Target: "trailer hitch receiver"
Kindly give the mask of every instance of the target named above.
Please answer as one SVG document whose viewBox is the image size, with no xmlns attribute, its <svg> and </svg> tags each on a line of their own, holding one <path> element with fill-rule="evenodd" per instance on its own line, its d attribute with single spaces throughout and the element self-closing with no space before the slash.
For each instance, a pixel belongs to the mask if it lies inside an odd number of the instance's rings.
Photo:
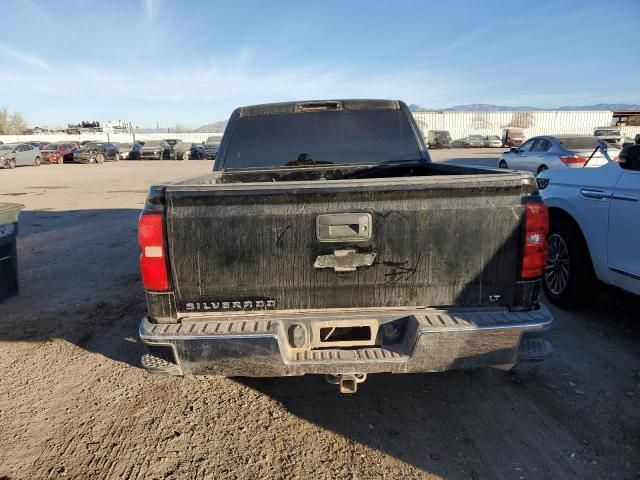
<svg viewBox="0 0 640 480">
<path fill-rule="evenodd" d="M 340 393 L 356 393 L 358 384 L 364 382 L 367 377 L 367 373 L 361 373 L 359 374 L 344 374 L 326 375 L 325 379 L 328 383 L 333 384 L 339 385 Z"/>
</svg>

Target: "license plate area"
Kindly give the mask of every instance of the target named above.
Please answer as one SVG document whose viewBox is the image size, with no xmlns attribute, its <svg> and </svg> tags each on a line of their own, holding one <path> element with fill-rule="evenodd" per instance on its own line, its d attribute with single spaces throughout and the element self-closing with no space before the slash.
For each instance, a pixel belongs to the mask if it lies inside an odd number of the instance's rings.
<svg viewBox="0 0 640 480">
<path fill-rule="evenodd" d="M 378 321 L 371 319 L 364 319 L 362 320 L 315 321 L 311 325 L 311 337 L 310 345 L 311 349 L 326 348 L 371 346 L 376 344 L 376 340 L 378 333 Z"/>
</svg>

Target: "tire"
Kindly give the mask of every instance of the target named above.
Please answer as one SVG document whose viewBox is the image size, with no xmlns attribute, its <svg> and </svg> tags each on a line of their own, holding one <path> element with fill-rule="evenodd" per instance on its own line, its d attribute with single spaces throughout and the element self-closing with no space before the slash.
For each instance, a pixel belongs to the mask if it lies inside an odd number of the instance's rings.
<svg viewBox="0 0 640 480">
<path fill-rule="evenodd" d="M 542 165 L 538 168 L 537 172 L 537 176 L 538 175 L 544 171 L 549 169 L 548 168 L 546 165 Z"/>
<path fill-rule="evenodd" d="M 191 152 L 187 151 L 188 152 L 184 152 L 180 159 L 183 160 L 190 160 L 191 154 Z"/>
<path fill-rule="evenodd" d="M 98 154 L 96 157 L 96 161 L 99 165 L 100 164 L 104 163 L 104 155 L 102 154 Z"/>
<path fill-rule="evenodd" d="M 15 159 L 9 159 L 8 164 L 8 168 L 10 169 L 14 169 L 16 167 L 16 163 Z"/>
<path fill-rule="evenodd" d="M 499 168 L 504 169 L 508 169 L 508 165 L 507 165 L 506 161 L 502 160 L 500 160 L 499 164 Z"/>
<path fill-rule="evenodd" d="M 37 156 L 36 156 L 34 161 L 34 165 L 36 166 L 40 166 L 41 164 L 41 157 Z"/>
<path fill-rule="evenodd" d="M 94 156 L 90 156 L 89 161 L 89 162 L 87 163 L 92 164 L 96 163 L 96 158 Z"/>
<path fill-rule="evenodd" d="M 597 280 L 586 244 L 582 235 L 575 226 L 564 220 L 552 222 L 547 240 L 549 248 L 549 254 L 542 281 L 543 287 L 548 299 L 553 303 L 562 307 L 586 307 L 594 302 L 599 292 Z"/>
</svg>

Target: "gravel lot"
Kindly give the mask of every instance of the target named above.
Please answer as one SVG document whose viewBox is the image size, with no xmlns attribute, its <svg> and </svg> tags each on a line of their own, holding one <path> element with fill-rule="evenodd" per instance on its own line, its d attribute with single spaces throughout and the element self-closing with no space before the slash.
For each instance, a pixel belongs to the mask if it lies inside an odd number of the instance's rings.
<svg viewBox="0 0 640 480">
<path fill-rule="evenodd" d="M 535 368 L 508 373 L 495 370 L 422 375 L 373 375 L 354 396 L 342 396 L 320 377 L 261 379 L 183 378 L 150 376 L 139 367 L 140 344 L 135 333 L 145 308 L 137 267 L 136 221 L 150 182 L 202 173 L 211 169 L 211 162 L 123 162 L 100 165 L 57 165 L 0 170 L 0 201 L 26 204 L 20 224 L 21 295 L 0 305 L 0 479 L 67 478 L 224 479 L 228 478 L 395 479 L 640 479 L 640 302 L 603 295 L 589 311 L 569 313 L 553 308 L 556 323 L 550 337 L 556 349 L 551 359 Z M 451 150 L 433 152 L 434 160 L 496 165 L 496 151 Z"/>
</svg>

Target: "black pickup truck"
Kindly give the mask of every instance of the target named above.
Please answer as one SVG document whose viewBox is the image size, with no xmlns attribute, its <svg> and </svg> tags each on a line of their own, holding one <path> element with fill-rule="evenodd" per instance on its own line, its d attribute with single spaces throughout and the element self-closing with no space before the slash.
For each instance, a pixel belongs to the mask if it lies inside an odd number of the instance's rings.
<svg viewBox="0 0 640 480">
<path fill-rule="evenodd" d="M 537 301 L 547 252 L 548 217 L 532 174 L 432 163 L 422 137 L 406 105 L 400 101 L 342 100 L 280 103 L 239 108 L 231 115 L 211 174 L 151 186 L 139 224 L 142 276 L 149 310 L 138 331 L 147 349 L 141 363 L 151 372 L 182 375 L 273 376 L 324 374 L 344 392 L 353 392 L 369 372 L 431 372 L 489 366 L 509 369 L 522 360 L 539 360 L 552 350 L 543 335 L 553 321 L 549 311 Z"/>
</svg>

